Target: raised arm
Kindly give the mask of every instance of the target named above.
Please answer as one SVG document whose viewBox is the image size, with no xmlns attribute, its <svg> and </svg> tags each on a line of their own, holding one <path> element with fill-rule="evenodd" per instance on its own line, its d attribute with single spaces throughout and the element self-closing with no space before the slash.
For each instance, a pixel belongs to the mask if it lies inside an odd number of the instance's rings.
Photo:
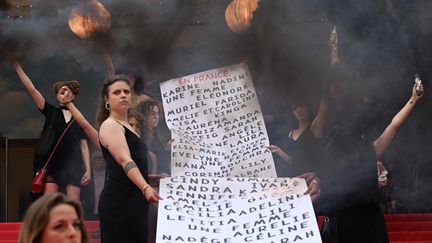
<svg viewBox="0 0 432 243">
<path fill-rule="evenodd" d="M 94 144 L 96 148 L 100 150 L 101 149 L 100 147 L 97 130 L 92 126 L 82 114 L 74 104 L 72 101 L 67 103 L 66 104 L 73 117 L 76 121 L 82 128 L 90 140 Z"/>
<path fill-rule="evenodd" d="M 403 123 L 411 112 L 416 104 L 423 96 L 424 90 L 421 84 L 420 89 L 421 92 L 418 96 L 416 92 L 415 86 L 413 87 L 412 92 L 411 98 L 409 100 L 405 105 L 394 117 L 391 122 L 386 128 L 382 134 L 374 142 L 374 147 L 376 152 L 377 158 L 380 158 L 389 146 L 396 134 L 398 129 Z"/>
<path fill-rule="evenodd" d="M 103 146 L 108 149 L 110 153 L 114 158 L 118 164 L 122 167 L 127 176 L 142 192 L 146 199 L 150 202 L 157 202 L 160 198 L 156 191 L 152 188 L 144 178 L 140 171 L 131 157 L 130 151 L 124 134 L 124 128 L 117 122 L 108 118 L 102 125 L 100 129 L 100 139 Z"/>
<path fill-rule="evenodd" d="M 316 116 L 312 122 L 311 124 L 311 128 L 310 128 L 312 132 L 316 138 L 322 138 L 324 133 L 324 128 L 327 117 L 328 111 L 328 100 L 325 96 L 323 93 L 323 95 L 320 104 L 319 110 Z"/>
<path fill-rule="evenodd" d="M 44 108 L 45 100 L 41 93 L 37 90 L 32 82 L 25 72 L 20 64 L 17 60 L 10 60 L 10 65 L 14 68 L 18 75 L 22 83 L 25 87 L 31 96 L 38 109 L 42 110 Z"/>
<path fill-rule="evenodd" d="M 71 90 L 66 86 L 67 87 L 62 87 L 66 90 L 64 92 L 59 94 L 58 97 L 61 102 L 62 103 L 66 105 L 71 113 L 76 122 L 80 125 L 90 140 L 95 146 L 98 150 L 100 150 L 100 146 L 98 137 L 98 133 L 96 129 L 91 125 L 78 109 L 73 102 L 73 94 Z"/>
<path fill-rule="evenodd" d="M 101 53 L 102 57 L 107 69 L 107 76 L 111 76 L 115 75 L 115 69 L 113 64 L 112 59 L 110 55 L 106 49 L 105 48 L 101 48 Z"/>
</svg>

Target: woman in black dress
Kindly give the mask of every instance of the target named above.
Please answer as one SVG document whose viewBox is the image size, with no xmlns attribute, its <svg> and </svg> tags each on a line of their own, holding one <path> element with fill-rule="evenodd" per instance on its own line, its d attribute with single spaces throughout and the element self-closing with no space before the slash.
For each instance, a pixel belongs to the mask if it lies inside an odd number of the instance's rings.
<svg viewBox="0 0 432 243">
<path fill-rule="evenodd" d="M 73 200 L 80 201 L 80 186 L 89 184 L 91 177 L 89 151 L 85 134 L 78 124 L 73 123 L 62 139 L 52 157 L 47 168 L 47 176 L 44 194 L 52 193 L 59 191 L 60 187 L 65 187 L 66 192 L 68 197 Z M 54 91 L 61 106 L 56 107 L 46 101 L 42 95 L 35 87 L 18 62 L 11 59 L 11 65 L 16 71 L 21 81 L 28 91 L 37 107 L 46 118 L 44 128 L 45 130 L 49 123 L 53 125 L 55 136 L 54 146 L 65 129 L 73 120 L 70 112 L 60 98 L 66 89 L 72 90 L 71 100 L 79 93 L 80 87 L 78 81 L 63 82 L 59 81 L 54 84 Z M 54 147 L 52 145 L 48 152 L 44 154 L 40 154 L 36 152 L 34 160 L 34 172 L 43 166 Z"/>
<path fill-rule="evenodd" d="M 296 121 L 297 125 L 294 129 L 290 130 L 288 134 L 274 143 L 278 145 L 270 145 L 269 148 L 271 152 L 276 154 L 279 158 L 275 160 L 277 171 L 279 177 L 290 177 L 317 170 L 318 156 L 320 150 L 318 141 L 323 135 L 323 130 L 326 118 L 328 106 L 327 99 L 323 98 L 320 103 L 319 111 L 313 120 L 310 119 L 310 110 L 306 102 L 299 100 L 291 103 L 291 111 Z"/>
<path fill-rule="evenodd" d="M 143 117 L 142 132 L 142 136 L 149 150 L 154 156 L 155 161 L 154 161 L 151 171 L 152 174 L 156 174 L 164 176 L 169 176 L 170 172 L 170 164 L 171 158 L 170 154 L 171 144 L 172 141 L 168 138 L 164 137 L 159 129 L 159 125 L 161 114 L 160 102 L 152 100 L 148 100 L 138 104 L 137 109 Z"/>
<path fill-rule="evenodd" d="M 106 79 L 101 89 L 99 110 L 97 116 L 97 123 L 99 127 L 99 144 L 106 163 L 106 181 L 99 200 L 99 214 L 101 234 L 101 242 L 106 243 L 112 242 L 137 243 L 147 242 L 147 217 L 149 202 L 156 203 L 160 198 L 157 192 L 148 184 L 147 157 L 147 147 L 143 141 L 128 123 L 128 111 L 131 106 L 131 91 L 126 75 L 116 75 Z M 77 121 L 83 128 L 92 141 L 96 142 L 98 135 L 95 129 L 85 119 L 72 102 L 68 102 L 68 107 Z"/>
</svg>

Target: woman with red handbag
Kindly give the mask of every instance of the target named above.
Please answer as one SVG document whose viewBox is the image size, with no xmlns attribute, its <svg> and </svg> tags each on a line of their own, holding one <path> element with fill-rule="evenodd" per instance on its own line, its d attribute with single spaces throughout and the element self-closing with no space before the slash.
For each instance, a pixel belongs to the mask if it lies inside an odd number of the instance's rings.
<svg viewBox="0 0 432 243">
<path fill-rule="evenodd" d="M 71 81 L 67 82 L 61 81 L 56 82 L 53 86 L 56 97 L 59 102 L 59 107 L 56 107 L 46 101 L 42 95 L 36 88 L 21 66 L 19 62 L 11 59 L 10 63 L 17 73 L 21 81 L 31 96 L 36 106 L 46 118 L 44 128 L 40 142 L 35 155 L 34 171 L 38 171 L 46 162 L 46 182 L 43 192 L 45 194 L 56 192 L 64 187 L 68 198 L 76 201 L 80 201 L 80 186 L 88 184 L 91 179 L 89 150 L 85 134 L 82 129 L 77 123 L 73 123 L 72 115 L 63 102 L 61 102 L 60 97 L 65 91 L 66 86 L 72 93 L 73 98 L 80 93 L 80 84 L 76 81 Z M 43 134 L 52 134 L 46 136 Z M 47 142 L 46 140 L 53 140 Z M 43 143 L 47 143 L 42 146 Z"/>
</svg>

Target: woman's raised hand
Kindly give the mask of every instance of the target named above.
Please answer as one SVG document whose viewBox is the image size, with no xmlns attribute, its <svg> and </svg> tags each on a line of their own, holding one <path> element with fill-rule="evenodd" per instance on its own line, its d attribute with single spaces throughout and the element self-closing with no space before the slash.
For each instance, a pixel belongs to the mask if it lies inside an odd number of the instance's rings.
<svg viewBox="0 0 432 243">
<path fill-rule="evenodd" d="M 412 89 L 412 94 L 411 98 L 416 99 L 414 100 L 419 100 L 423 97 L 424 93 L 424 89 L 423 84 L 419 84 L 418 88 L 418 92 L 417 93 L 416 85 L 415 83 Z"/>
<path fill-rule="evenodd" d="M 73 101 L 75 98 L 75 96 L 71 90 L 67 86 L 63 86 L 59 91 L 57 95 L 59 100 L 62 104 L 66 104 Z"/>
</svg>

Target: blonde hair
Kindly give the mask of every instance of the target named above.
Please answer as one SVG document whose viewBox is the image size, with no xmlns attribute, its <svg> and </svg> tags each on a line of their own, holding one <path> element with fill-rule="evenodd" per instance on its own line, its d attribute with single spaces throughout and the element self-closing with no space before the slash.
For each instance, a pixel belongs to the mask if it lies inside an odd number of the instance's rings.
<svg viewBox="0 0 432 243">
<path fill-rule="evenodd" d="M 21 229 L 19 237 L 19 243 L 39 243 L 41 240 L 43 232 L 48 223 L 49 219 L 49 214 L 53 208 L 59 205 L 65 204 L 73 207 L 77 213 L 80 223 L 79 227 L 81 232 L 81 243 L 89 243 L 89 240 L 87 232 L 83 222 L 82 211 L 80 204 L 67 198 L 64 194 L 60 193 L 51 193 L 43 196 L 34 202 L 29 208 L 26 213 Z"/>
</svg>

